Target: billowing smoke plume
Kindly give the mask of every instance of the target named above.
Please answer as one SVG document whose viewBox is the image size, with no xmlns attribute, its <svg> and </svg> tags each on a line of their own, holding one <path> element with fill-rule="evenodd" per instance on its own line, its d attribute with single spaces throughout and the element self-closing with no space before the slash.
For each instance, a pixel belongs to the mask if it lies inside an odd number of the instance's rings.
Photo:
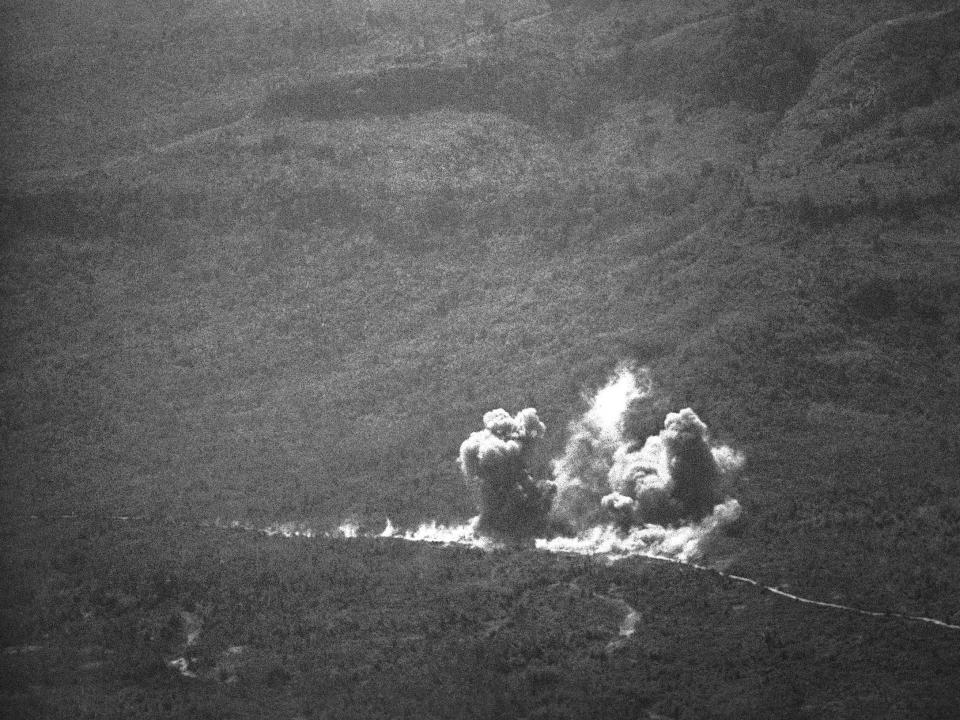
<svg viewBox="0 0 960 720">
<path fill-rule="evenodd" d="M 575 530 L 582 530 L 599 522 L 602 514 L 601 499 L 611 492 L 608 477 L 616 453 L 624 444 L 623 420 L 632 406 L 649 395 L 649 382 L 639 385 L 634 374 L 626 368 L 620 368 L 612 380 L 593 397 L 588 410 L 579 421 L 572 424 L 564 454 L 553 461 L 553 474 L 558 490 L 551 514 Z"/>
<path fill-rule="evenodd" d="M 554 516 L 578 533 L 601 524 L 613 523 L 624 529 L 652 524 L 663 525 L 691 524 L 704 520 L 723 499 L 723 484 L 743 463 L 737 453 L 725 447 L 711 448 L 706 426 L 690 408 L 667 414 L 660 432 L 641 441 L 640 433 L 646 405 L 655 405 L 650 397 L 650 382 L 645 374 L 638 376 L 628 368 L 620 368 L 608 385 L 598 392 L 582 419 L 574 424 L 564 454 L 553 463 L 557 494 L 552 510 Z"/>
<path fill-rule="evenodd" d="M 605 553 L 611 555 L 653 553 L 685 558 L 693 557 L 703 538 L 740 517 L 739 503 L 725 496 L 726 486 L 743 465 L 742 456 L 726 446 L 711 446 L 706 426 L 690 408 L 668 413 L 661 425 L 652 419 L 663 409 L 651 396 L 648 375 L 623 366 L 591 400 L 587 412 L 573 426 L 563 455 L 553 461 L 553 482 L 536 482 L 529 473 L 531 453 L 545 429 L 533 409 L 523 410 L 514 418 L 501 408 L 486 414 L 484 430 L 473 433 L 461 447 L 460 465 L 465 475 L 479 487 L 480 514 L 476 532 L 500 539 L 540 538 L 537 546 L 555 550 Z M 551 539 L 546 538 L 547 529 L 561 530 Z"/>
<path fill-rule="evenodd" d="M 545 530 L 553 487 L 551 483 L 535 481 L 528 470 L 533 451 L 546 429 L 533 408 L 526 408 L 513 417 L 502 408 L 484 414 L 484 430 L 472 433 L 460 448 L 459 465 L 467 481 L 475 486 L 479 496 L 480 515 L 476 527 L 478 532 L 498 539 L 517 540 L 542 536 Z"/>
<path fill-rule="evenodd" d="M 664 524 L 698 520 L 706 516 L 721 499 L 719 486 L 720 470 L 707 443 L 706 426 L 690 408 L 678 412 L 668 414 L 660 435 L 649 437 L 640 449 L 633 445 L 621 445 L 615 453 L 608 477 L 610 493 L 601 499 L 602 509 L 613 514 L 623 526 L 651 523 Z"/>
</svg>

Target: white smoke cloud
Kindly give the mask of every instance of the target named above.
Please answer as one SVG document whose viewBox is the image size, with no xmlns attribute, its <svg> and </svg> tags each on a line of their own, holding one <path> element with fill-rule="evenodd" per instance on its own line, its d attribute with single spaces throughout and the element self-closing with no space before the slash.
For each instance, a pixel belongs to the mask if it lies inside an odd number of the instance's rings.
<svg viewBox="0 0 960 720">
<path fill-rule="evenodd" d="M 590 406 L 580 422 L 599 438 L 607 442 L 621 443 L 624 432 L 624 419 L 633 404 L 648 397 L 651 390 L 650 380 L 645 371 L 636 372 L 626 365 L 621 365 L 607 384 L 597 392 L 590 401 Z"/>
<path fill-rule="evenodd" d="M 741 516 L 741 507 L 735 499 L 728 499 L 714 507 L 706 517 L 698 521 L 676 526 L 649 524 L 639 527 L 626 528 L 618 524 L 599 524 L 582 531 L 575 536 L 559 536 L 536 540 L 536 548 L 547 552 L 598 556 L 613 560 L 637 556 L 655 556 L 671 558 L 685 562 L 698 558 L 703 549 L 704 541 L 719 530 L 732 524 Z"/>
<path fill-rule="evenodd" d="M 616 454 L 625 444 L 623 421 L 632 405 L 649 396 L 649 381 L 644 374 L 638 383 L 637 375 L 626 366 L 620 366 L 609 382 L 594 395 L 586 412 L 581 419 L 571 425 L 569 438 L 563 455 L 553 461 L 553 474 L 557 489 L 551 515 L 573 529 L 582 530 L 599 522 L 603 514 L 600 500 L 611 492 L 608 477 Z"/>
<path fill-rule="evenodd" d="M 453 525 L 445 525 L 434 522 L 425 523 L 413 530 L 402 531 L 396 528 L 388 517 L 385 529 L 378 535 L 381 537 L 419 542 L 437 543 L 447 545 L 463 545 L 488 550 L 504 547 L 504 544 L 484 535 L 478 529 L 480 516 L 475 516 L 465 523 Z"/>
</svg>

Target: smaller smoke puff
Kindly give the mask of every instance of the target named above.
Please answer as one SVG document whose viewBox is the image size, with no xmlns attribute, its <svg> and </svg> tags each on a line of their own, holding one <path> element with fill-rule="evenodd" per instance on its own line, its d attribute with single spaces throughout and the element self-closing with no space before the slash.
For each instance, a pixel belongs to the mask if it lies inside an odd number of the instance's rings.
<svg viewBox="0 0 960 720">
<path fill-rule="evenodd" d="M 719 492 L 719 469 L 714 461 L 707 437 L 707 427 L 689 407 L 677 413 L 667 414 L 661 436 L 667 460 L 669 477 L 672 484 L 672 493 L 679 502 L 682 514 L 697 520 L 708 514 L 721 499 Z"/>
<path fill-rule="evenodd" d="M 484 429 L 471 434 L 460 447 L 459 466 L 467 481 L 478 489 L 480 510 L 476 528 L 479 533 L 503 540 L 521 540 L 541 536 L 546 528 L 546 518 L 553 492 L 553 484 L 534 481 L 528 469 L 536 444 L 545 432 L 545 426 L 539 419 L 534 408 L 526 408 L 513 417 L 502 408 L 484 414 Z"/>
<path fill-rule="evenodd" d="M 621 525 L 628 526 L 648 523 L 667 524 L 698 520 L 708 515 L 723 498 L 720 487 L 723 470 L 716 460 L 708 441 L 707 427 L 691 409 L 687 408 L 677 413 L 669 413 L 664 422 L 664 428 L 659 435 L 650 437 L 639 450 L 633 450 L 631 445 L 622 446 L 616 451 L 608 476 L 611 493 L 601 500 L 601 504 Z M 718 453 L 728 464 L 734 456 L 729 450 Z"/>
</svg>

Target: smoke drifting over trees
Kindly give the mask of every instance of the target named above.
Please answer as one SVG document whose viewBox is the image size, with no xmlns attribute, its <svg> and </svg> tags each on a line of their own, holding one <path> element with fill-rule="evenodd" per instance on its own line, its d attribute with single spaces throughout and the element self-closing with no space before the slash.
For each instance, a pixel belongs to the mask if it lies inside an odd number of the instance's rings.
<svg viewBox="0 0 960 720">
<path fill-rule="evenodd" d="M 512 416 L 501 408 L 484 415 L 485 429 L 472 434 L 461 446 L 460 467 L 467 479 L 478 489 L 480 512 L 477 531 L 500 539 L 542 538 L 549 529 L 562 534 L 581 534 L 599 526 L 612 526 L 624 532 L 651 525 L 716 527 L 734 520 L 740 513 L 736 501 L 725 497 L 724 488 L 743 466 L 742 456 L 726 446 L 711 447 L 707 427 L 690 407 L 667 414 L 659 433 L 640 439 L 641 417 L 651 412 L 650 380 L 645 373 L 621 367 L 606 386 L 595 394 L 586 413 L 570 427 L 570 436 L 563 455 L 553 461 L 553 479 L 535 480 L 528 471 L 537 442 L 547 430 L 532 407 Z M 719 511 L 724 522 L 711 522 L 711 517 Z"/>
</svg>

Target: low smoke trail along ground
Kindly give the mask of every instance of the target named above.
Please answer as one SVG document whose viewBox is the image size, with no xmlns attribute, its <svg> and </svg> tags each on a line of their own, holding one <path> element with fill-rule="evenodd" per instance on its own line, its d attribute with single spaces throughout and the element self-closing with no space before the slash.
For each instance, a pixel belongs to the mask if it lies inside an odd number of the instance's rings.
<svg viewBox="0 0 960 720">
<path fill-rule="evenodd" d="M 869 617 L 927 623 L 933 626 L 960 632 L 960 626 L 937 619 L 892 611 L 872 611 L 851 606 L 812 599 L 790 593 L 748 577 L 732 574 L 685 560 L 654 555 L 634 555 L 633 557 L 654 561 L 667 562 L 705 572 L 739 583 L 750 585 L 768 593 L 796 602 L 822 608 L 847 612 Z M 370 538 L 410 540 L 406 535 L 360 534 L 356 533 L 348 534 L 339 529 L 336 533 L 318 532 L 309 529 L 291 529 L 288 533 L 279 529 L 286 524 L 280 524 L 264 528 L 259 528 L 247 523 L 235 521 L 226 524 L 219 522 L 195 522 L 156 520 L 143 516 L 106 516 L 95 519 L 99 521 L 159 523 L 186 527 L 190 526 L 204 529 L 249 531 L 271 536 L 279 535 L 283 537 L 315 537 L 351 539 L 356 538 Z M 46 519 L 32 514 L 28 519 L 53 521 L 79 519 L 78 515 L 62 515 Z M 454 541 L 418 540 L 435 544 L 453 544 Z M 293 528 L 296 524 L 287 524 Z"/>
<path fill-rule="evenodd" d="M 588 402 L 589 407 L 580 420 L 570 425 L 570 436 L 564 454 L 553 461 L 553 482 L 544 483 L 533 479 L 526 470 L 531 453 L 546 429 L 533 407 L 512 416 L 501 408 L 484 414 L 484 429 L 473 433 L 461 446 L 459 463 L 466 480 L 480 486 L 480 515 L 457 527 L 425 523 L 415 530 L 400 533 L 389 520 L 380 534 L 362 533 L 357 523 L 345 522 L 334 533 L 317 531 L 301 522 L 283 522 L 262 528 L 240 521 L 204 523 L 167 520 L 172 525 L 251 531 L 286 537 L 374 538 L 463 545 L 487 550 L 518 541 L 524 546 L 555 554 L 597 557 L 611 562 L 628 557 L 674 563 L 753 587 L 798 603 L 872 617 L 921 622 L 960 632 L 960 626 L 933 618 L 890 611 L 874 611 L 802 597 L 754 580 L 693 562 L 701 541 L 740 517 L 740 504 L 722 492 L 723 484 L 743 468 L 743 457 L 730 447 L 711 443 L 706 426 L 689 407 L 667 415 L 660 433 L 643 438 L 631 424 L 632 414 L 650 395 L 651 385 L 648 372 L 622 364 Z M 544 536 L 529 534 L 544 531 L 548 512 L 569 522 L 576 534 Z M 143 516 L 109 516 L 98 519 L 121 522 L 159 522 Z M 77 515 L 63 515 L 58 519 L 76 519 Z M 638 614 L 629 607 L 628 618 Z"/>
</svg>

